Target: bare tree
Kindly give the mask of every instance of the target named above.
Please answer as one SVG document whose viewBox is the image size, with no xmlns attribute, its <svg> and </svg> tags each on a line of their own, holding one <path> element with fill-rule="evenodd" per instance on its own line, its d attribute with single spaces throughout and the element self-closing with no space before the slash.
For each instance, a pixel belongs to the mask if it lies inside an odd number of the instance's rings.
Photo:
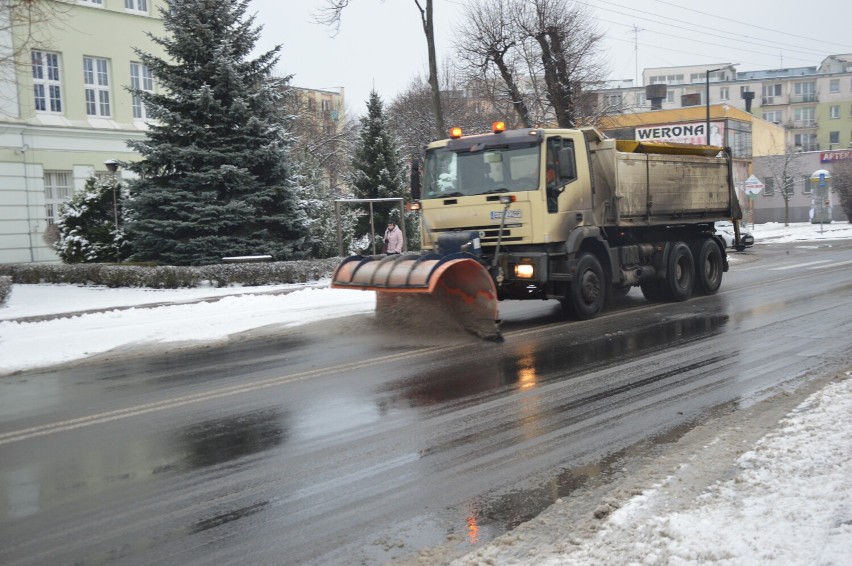
<svg viewBox="0 0 852 566">
<path fill-rule="evenodd" d="M 585 101 L 585 92 L 602 84 L 606 74 L 600 54 L 601 35 L 585 5 L 571 0 L 499 0 L 495 2 L 474 0 L 466 11 L 463 29 L 469 30 L 464 41 L 457 44 L 457 50 L 469 69 L 479 68 L 483 78 L 487 80 L 489 67 L 496 69 L 522 123 L 529 125 L 539 122 L 554 121 L 561 127 L 572 127 L 578 123 Z"/>
<path fill-rule="evenodd" d="M 58 17 L 67 9 L 63 0 L 0 0 L 0 36 L 9 38 L 0 49 L 0 65 L 4 70 L 17 64 L 22 61 L 29 61 L 29 57 L 23 57 L 32 47 L 44 47 L 49 46 L 50 36 L 50 26 L 62 20 Z"/>
<path fill-rule="evenodd" d="M 435 44 L 434 33 L 433 0 L 412 0 L 420 13 L 421 22 L 427 43 L 429 74 L 428 82 L 431 88 L 431 101 L 433 109 L 435 122 L 435 130 L 438 136 L 442 138 L 445 130 L 438 75 L 438 67 Z M 342 11 L 349 5 L 350 0 L 326 0 L 326 7 L 319 10 L 316 18 L 319 23 L 333 27 L 337 32 L 341 22 Z"/>
<path fill-rule="evenodd" d="M 27 72 L 32 60 L 30 53 L 33 48 L 49 49 L 51 44 L 51 30 L 67 19 L 60 17 L 69 9 L 65 0 L 0 0 L 0 113 L 18 114 L 17 105 L 8 103 L 15 99 L 16 73 Z"/>
<path fill-rule="evenodd" d="M 289 115 L 288 128 L 294 138 L 293 151 L 298 157 L 309 157 L 312 161 L 322 168 L 328 191 L 338 187 L 351 162 L 351 148 L 357 137 L 358 121 L 346 116 L 344 108 L 323 109 L 302 90 L 294 87 L 287 87 L 282 98 L 282 111 Z"/>
<path fill-rule="evenodd" d="M 505 88 L 511 107 L 524 127 L 532 127 L 532 117 L 522 95 L 518 81 L 519 73 L 516 68 L 518 38 L 514 28 L 510 12 L 511 0 L 474 0 L 465 7 L 463 24 L 456 36 L 465 38 L 456 42 L 455 46 L 468 72 L 468 80 L 480 85 L 480 92 L 489 94 L 495 105 L 499 99 L 496 84 L 489 76 L 491 70 L 495 68 Z"/>
<path fill-rule="evenodd" d="M 764 180 L 771 179 L 774 185 L 780 189 L 780 194 L 783 200 L 785 209 L 784 218 L 785 225 L 789 225 L 789 206 L 790 200 L 794 194 L 795 180 L 802 177 L 804 173 L 803 164 L 801 163 L 802 153 L 796 151 L 792 146 L 788 146 L 784 154 L 772 156 L 768 156 L 764 164 L 765 169 L 768 173 Z"/>
<path fill-rule="evenodd" d="M 848 221 L 852 222 L 852 160 L 846 160 L 844 161 L 835 161 L 831 166 L 831 182 L 833 191 L 839 196 L 840 202 L 847 217 Z"/>
<path fill-rule="evenodd" d="M 402 155 L 423 158 L 423 148 L 435 138 L 431 128 L 434 121 L 430 104 L 431 94 L 429 86 L 422 77 L 415 77 L 406 89 L 393 100 L 388 109 L 388 114 L 395 137 L 399 140 Z M 467 132 L 487 132 L 494 121 L 503 119 L 505 111 L 494 108 L 486 99 L 478 96 L 478 91 L 468 83 L 459 83 L 451 67 L 447 65 L 444 69 L 441 92 L 442 102 L 447 121 Z M 447 133 L 443 132 L 441 138 L 446 137 Z"/>
</svg>

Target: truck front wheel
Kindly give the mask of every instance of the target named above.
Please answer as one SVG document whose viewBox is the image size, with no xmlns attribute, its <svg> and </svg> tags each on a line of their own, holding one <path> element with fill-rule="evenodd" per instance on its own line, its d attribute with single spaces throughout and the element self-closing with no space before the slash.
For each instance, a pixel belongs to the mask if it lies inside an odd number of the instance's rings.
<svg viewBox="0 0 852 566">
<path fill-rule="evenodd" d="M 603 310 L 606 299 L 606 282 L 603 269 L 599 261 L 593 254 L 585 253 L 580 256 L 573 282 L 569 286 L 566 298 L 560 301 L 564 310 L 580 320 L 586 320 L 594 317 Z"/>
</svg>

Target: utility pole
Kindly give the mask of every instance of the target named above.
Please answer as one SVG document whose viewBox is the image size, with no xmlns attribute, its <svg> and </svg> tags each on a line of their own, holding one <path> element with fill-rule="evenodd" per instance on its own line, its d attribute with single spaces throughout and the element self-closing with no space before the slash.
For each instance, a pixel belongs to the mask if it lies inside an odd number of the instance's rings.
<svg viewBox="0 0 852 566">
<path fill-rule="evenodd" d="M 638 33 L 646 30 L 643 28 L 638 28 L 634 22 L 632 30 L 634 37 L 634 49 L 635 71 L 635 79 L 636 81 L 635 86 L 642 86 L 639 81 L 638 66 Z"/>
</svg>

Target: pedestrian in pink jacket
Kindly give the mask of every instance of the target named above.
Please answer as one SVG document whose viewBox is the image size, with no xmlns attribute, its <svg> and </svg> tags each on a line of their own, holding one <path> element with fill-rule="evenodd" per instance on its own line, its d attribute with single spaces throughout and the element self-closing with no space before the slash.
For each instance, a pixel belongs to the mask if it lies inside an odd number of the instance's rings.
<svg viewBox="0 0 852 566">
<path fill-rule="evenodd" d="M 385 254 L 398 254 L 402 252 L 403 246 L 403 236 L 401 231 L 393 221 L 389 221 L 384 237 L 385 247 Z"/>
</svg>

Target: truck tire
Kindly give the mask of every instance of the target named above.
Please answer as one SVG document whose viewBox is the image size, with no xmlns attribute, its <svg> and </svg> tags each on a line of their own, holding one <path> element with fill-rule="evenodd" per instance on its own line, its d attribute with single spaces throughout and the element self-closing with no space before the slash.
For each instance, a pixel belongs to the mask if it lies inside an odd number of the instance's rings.
<svg viewBox="0 0 852 566">
<path fill-rule="evenodd" d="M 693 256 L 688 245 L 683 242 L 678 242 L 673 245 L 668 257 L 666 275 L 661 287 L 664 299 L 677 302 L 685 301 L 691 296 L 695 282 L 695 272 Z"/>
<path fill-rule="evenodd" d="M 566 298 L 561 300 L 562 307 L 567 312 L 580 320 L 592 319 L 602 311 L 606 302 L 606 281 L 603 268 L 598 260 L 593 254 L 583 252 L 580 256 L 577 266 L 575 278 L 569 287 Z"/>
<path fill-rule="evenodd" d="M 705 295 L 712 295 L 716 293 L 721 285 L 723 274 L 723 261 L 722 252 L 719 246 L 711 237 L 703 241 L 695 255 L 695 270 L 696 274 L 695 285 L 695 291 L 700 294 Z"/>
</svg>

